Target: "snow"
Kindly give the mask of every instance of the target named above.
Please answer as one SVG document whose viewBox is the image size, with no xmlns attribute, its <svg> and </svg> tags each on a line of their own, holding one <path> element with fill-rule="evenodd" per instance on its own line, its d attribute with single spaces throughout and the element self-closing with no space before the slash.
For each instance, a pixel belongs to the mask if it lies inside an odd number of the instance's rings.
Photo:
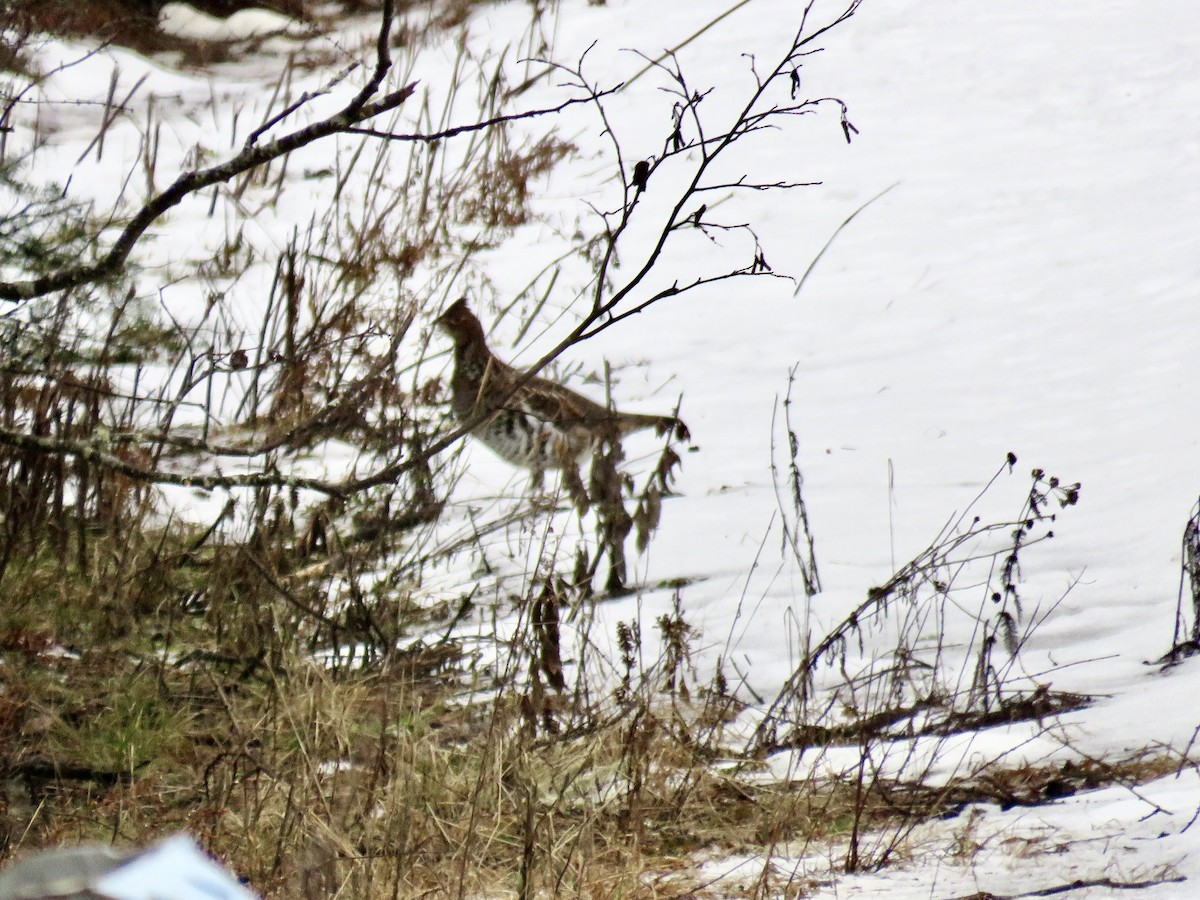
<svg viewBox="0 0 1200 900">
<path fill-rule="evenodd" d="M 838 872 L 841 859 L 811 857 L 794 864 L 773 859 L 775 883 L 793 881 L 809 888 L 805 896 L 823 898 L 895 897 L 900 898 L 972 898 L 986 896 L 1037 896 L 1036 892 L 1078 884 L 1074 889 L 1060 891 L 1062 896 L 1092 898 L 1127 896 L 1173 898 L 1193 896 L 1187 880 L 1194 877 L 1195 856 L 1200 845 L 1194 831 L 1195 799 L 1200 783 L 1193 772 L 1182 776 L 1168 776 L 1134 790 L 1114 786 L 1036 807 L 1015 807 L 1002 812 L 993 807 L 971 806 L 952 819 L 922 824 L 905 840 L 904 863 L 875 873 L 847 875 Z M 711 896 L 743 897 L 762 871 L 762 859 L 738 858 L 709 862 L 700 876 L 711 883 Z"/>
<path fill-rule="evenodd" d="M 839 234 L 803 286 L 770 278 L 730 282 L 668 300 L 567 353 L 586 372 L 614 364 L 616 404 L 629 410 L 667 412 L 679 398 L 695 440 L 650 552 L 636 563 L 641 584 L 685 576 L 684 615 L 706 636 L 702 664 L 733 658 L 755 691 L 769 698 L 792 672 L 802 631 L 830 628 L 969 503 L 1012 451 L 1020 462 L 984 499 L 988 515 L 1017 515 L 1034 466 L 1083 486 L 1079 505 L 1061 512 L 1054 539 L 1024 551 L 1022 587 L 1028 610 L 1060 603 L 1021 652 L 1024 672 L 1043 672 L 1056 689 L 1094 695 L 1093 705 L 1060 717 L 1070 747 L 1026 724 L 931 748 L 948 772 L 979 756 L 1042 763 L 1079 753 L 1120 759 L 1150 745 L 1184 750 L 1198 724 L 1196 662 L 1165 673 L 1144 664 L 1169 648 L 1179 582 L 1179 537 L 1200 489 L 1196 294 L 1200 279 L 1200 34 L 1186 0 L 1111 0 L 1083 5 L 1023 0 L 969 6 L 944 0 L 866 2 L 800 70 L 806 96 L 840 96 L 858 133 L 847 146 L 834 109 L 747 140 L 730 172 L 821 183 L 820 187 L 730 196 L 712 215 L 756 224 L 767 261 L 798 277 L 848 215 L 894 184 Z M 819 897 L 1015 894 L 1077 879 L 1134 881 L 1180 875 L 1191 881 L 1144 889 L 1144 897 L 1183 897 L 1200 874 L 1196 828 L 1187 828 L 1200 803 L 1193 771 L 1130 790 L 1109 787 L 1033 809 L 976 808 L 912 834 L 903 861 L 875 875 L 835 876 L 836 861 L 798 857 L 790 863 L 826 882 Z M 198 147 L 219 157 L 232 143 L 228 119 L 210 110 L 245 103 L 244 122 L 266 113 L 245 65 L 195 78 L 114 49 L 60 73 L 45 90 L 103 98 L 114 65 L 127 85 L 148 76 L 134 104 L 151 95 L 171 98 L 159 170 L 168 173 Z M 650 56 L 678 43 L 731 5 L 727 0 L 672 4 L 611 0 L 602 6 L 564 2 L 554 33 L 554 58 L 572 64 L 594 42 L 584 68 L 608 86 L 633 77 Z M 538 210 L 554 227 L 526 227 L 489 259 L 488 275 L 502 297 L 512 297 L 566 247 L 562 236 L 589 222 L 586 202 L 612 208 L 611 147 L 585 109 L 572 109 L 563 126 L 580 151 L 539 186 Z M 749 58 L 766 67 L 785 47 L 798 11 L 794 0 L 753 0 L 678 52 L 714 123 L 728 117 L 753 83 Z M 163 303 L 182 310 L 203 301 L 203 284 L 187 274 L 226 233 L 221 215 L 207 218 L 208 197 L 182 204 L 143 250 L 149 284 L 164 283 Z M 786 440 L 771 419 L 795 369 L 791 412 L 824 591 L 806 601 L 794 565 L 782 554 L 772 461 L 786 465 Z M 137 156 L 137 134 L 116 129 L 104 155 L 75 163 L 90 137 L 80 111 L 61 121 L 46 164 L 84 173 L 74 187 L 111 200 Z M 628 162 L 660 151 L 672 103 L 652 71 L 608 102 Z M 567 264 L 543 325 L 514 349 L 512 322 L 501 322 L 492 336 L 499 352 L 518 364 L 535 361 L 580 315 L 570 306 L 585 269 Z M 328 181 L 307 181 L 255 217 L 249 240 L 276 248 L 328 198 Z M 471 445 L 457 504 L 523 492 L 525 478 Z M 719 248 L 697 233 L 664 260 L 660 282 L 709 270 L 746 249 L 732 236 Z M 509 49 L 528 15 L 523 3 L 477 8 L 470 23 L 476 48 Z M 597 634 L 611 634 L 615 622 L 667 610 L 672 592 L 652 590 L 596 607 Z M 171 3 L 163 14 L 178 33 L 217 35 L 203 15 Z M 433 57 L 403 66 L 435 97 L 450 63 Z M 646 220 L 668 200 L 680 174 L 665 167 L 646 192 Z M 293 173 L 330 164 L 331 146 L 301 153 Z M 521 105 L 561 100 L 554 83 L 539 83 Z M 626 442 L 634 466 L 657 446 L 644 434 Z M 258 35 L 266 25 L 228 20 L 222 37 Z M 339 46 L 352 48 L 371 28 L 349 24 Z M 621 275 L 640 263 L 635 249 L 644 227 L 627 248 Z M 955 856 L 966 829 L 980 852 Z M 1070 896 L 1102 897 L 1121 892 L 1098 885 Z M 53 41 L 47 50 L 67 58 L 79 49 Z M 245 321 L 254 323 L 258 300 L 245 296 Z M 533 550 L 515 541 L 515 570 Z M 789 772 L 805 763 L 784 756 L 773 763 Z M 813 13 L 828 16 L 842 7 L 826 0 Z M 333 448 L 329 466 L 351 464 Z"/>
<path fill-rule="evenodd" d="M 275 12 L 264 9 L 247 9 L 236 12 L 226 18 L 218 18 L 199 11 L 185 3 L 165 3 L 159 12 L 158 25 L 164 33 L 183 38 L 212 41 L 232 41 L 272 35 L 302 36 L 310 30 L 301 23 Z"/>
</svg>

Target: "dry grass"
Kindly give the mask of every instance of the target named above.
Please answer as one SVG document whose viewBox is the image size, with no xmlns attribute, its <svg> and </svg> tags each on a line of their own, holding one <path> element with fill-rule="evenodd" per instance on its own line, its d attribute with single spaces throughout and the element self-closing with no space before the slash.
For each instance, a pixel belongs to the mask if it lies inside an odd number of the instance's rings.
<svg viewBox="0 0 1200 900">
<path fill-rule="evenodd" d="M 92 544 L 92 567 L 84 574 L 45 555 L 10 568 L 0 626 L 5 690 L 0 722 L 4 790 L 0 835 L 9 854 L 52 843 L 92 840 L 140 843 L 175 829 L 187 829 L 268 896 L 340 897 L 431 896 L 680 896 L 697 888 L 694 861 L 737 855 L 790 859 L 888 834 L 887 861 L 905 858 L 911 826 L 933 816 L 952 815 L 969 803 L 1036 804 L 1102 785 L 1136 786 L 1187 764 L 1172 752 L 1016 769 L 988 766 L 938 788 L 849 771 L 841 778 L 764 782 L 751 759 L 730 765 L 740 753 L 727 726 L 741 708 L 713 684 L 698 684 L 674 656 L 630 667 L 642 673 L 581 707 L 575 683 L 556 690 L 528 671 L 501 681 L 453 642 L 401 641 L 366 664 L 319 662 L 311 652 L 329 625 L 302 613 L 265 578 L 223 562 L 221 588 L 187 551 L 193 534 L 181 530 L 144 536 L 122 553 L 101 541 Z M 754 876 L 746 890 L 765 896 L 802 890 L 784 866 Z M 132 612 L 127 592 L 136 583 L 159 601 Z M 695 634 L 681 617 L 661 627 L 675 635 Z M 414 615 L 401 630 L 427 632 L 427 622 Z M 533 625 L 521 639 L 539 647 Z"/>
</svg>

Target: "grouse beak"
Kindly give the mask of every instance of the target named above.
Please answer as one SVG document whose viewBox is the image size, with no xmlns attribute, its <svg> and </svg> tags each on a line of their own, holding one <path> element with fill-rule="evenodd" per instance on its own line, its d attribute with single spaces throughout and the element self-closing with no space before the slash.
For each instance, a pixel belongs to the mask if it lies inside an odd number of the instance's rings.
<svg viewBox="0 0 1200 900">
<path fill-rule="evenodd" d="M 442 313 L 434 322 L 435 325 L 448 334 L 453 335 L 454 331 L 451 322 L 452 317 L 458 309 L 466 307 L 466 297 L 464 296 L 447 307 Z"/>
</svg>

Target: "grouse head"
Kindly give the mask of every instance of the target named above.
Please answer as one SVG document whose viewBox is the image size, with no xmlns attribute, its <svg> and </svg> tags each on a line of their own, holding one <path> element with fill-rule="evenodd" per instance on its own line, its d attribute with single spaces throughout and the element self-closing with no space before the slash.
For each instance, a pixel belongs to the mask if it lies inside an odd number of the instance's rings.
<svg viewBox="0 0 1200 900">
<path fill-rule="evenodd" d="M 481 323 L 469 308 L 465 296 L 456 301 L 436 320 L 436 324 L 455 341 L 456 348 L 473 345 L 485 345 L 485 335 Z"/>
</svg>

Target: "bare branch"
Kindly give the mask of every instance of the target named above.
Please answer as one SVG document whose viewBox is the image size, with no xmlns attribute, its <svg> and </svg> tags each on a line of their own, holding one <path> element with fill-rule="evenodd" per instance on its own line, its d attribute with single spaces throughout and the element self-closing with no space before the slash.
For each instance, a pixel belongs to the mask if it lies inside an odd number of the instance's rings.
<svg viewBox="0 0 1200 900">
<path fill-rule="evenodd" d="M 276 114 L 266 120 L 249 134 L 243 145 L 243 149 L 248 149 L 254 145 L 261 136 L 281 121 L 316 98 L 329 94 L 340 82 L 357 68 L 358 64 L 354 63 L 348 66 L 323 87 L 311 92 L 305 92 L 295 101 Z"/>
<path fill-rule="evenodd" d="M 735 5 L 711 20 L 691 35 L 655 59 L 648 62 L 646 66 L 630 78 L 627 84 L 631 84 L 664 60 L 673 55 L 722 21 L 734 12 L 748 4 L 751 0 L 739 0 Z"/>
<path fill-rule="evenodd" d="M 345 129 L 345 133 L 358 134 L 386 140 L 405 142 L 421 142 L 430 143 L 464 134 L 488 129 L 505 123 L 539 117 L 558 113 L 574 105 L 593 102 L 594 96 L 570 98 L 556 106 L 524 111 L 496 116 L 476 123 L 451 127 L 440 131 L 425 133 L 408 133 L 400 134 L 374 129 L 353 127 Z M 595 96 L 603 97 L 619 91 L 624 85 L 619 85 L 600 91 Z"/>
<path fill-rule="evenodd" d="M 734 189 L 739 188 L 760 191 L 819 186 L 824 183 L 820 181 L 796 182 L 787 182 L 781 181 L 765 183 L 747 182 L 743 176 L 735 182 L 731 182 L 700 186 L 695 189 L 697 193 L 707 191 Z"/>
<path fill-rule="evenodd" d="M 657 292 L 647 299 L 617 314 L 611 315 L 597 322 L 580 336 L 580 340 L 586 340 L 630 317 L 639 314 L 652 305 L 666 298 L 680 295 L 700 287 L 742 277 L 768 277 L 793 281 L 793 277 L 752 264 L 741 268 L 725 272 L 715 276 L 699 277 L 684 286 L 676 284 Z"/>
<path fill-rule="evenodd" d="M 344 131 L 352 125 L 396 108 L 416 91 L 417 81 L 368 103 L 353 102 L 334 115 L 263 145 L 244 150 L 231 159 L 208 168 L 181 174 L 173 184 L 146 203 L 123 229 L 111 249 L 97 262 L 61 270 L 32 280 L 0 283 L 0 300 L 23 302 L 57 291 L 103 280 L 119 273 L 137 242 L 153 222 L 188 196 L 215 184 L 227 182 L 237 176 L 321 139 Z"/>
<path fill-rule="evenodd" d="M 811 273 L 838 236 L 850 223 L 856 217 L 869 206 L 876 202 L 893 189 L 898 186 L 899 182 L 891 185 L 869 199 L 852 212 L 835 230 L 810 263 L 808 267 L 798 282 L 793 296 L 798 296 Z"/>
<path fill-rule="evenodd" d="M 238 175 L 261 166 L 304 146 L 337 133 L 345 132 L 349 127 L 397 107 L 415 92 L 417 81 L 373 100 L 391 67 L 389 40 L 395 0 L 384 0 L 376 49 L 376 63 L 371 77 L 341 110 L 325 119 L 260 146 L 253 145 L 253 140 L 274 122 L 270 121 L 252 135 L 248 145 L 232 159 L 208 168 L 181 174 L 172 185 L 146 202 L 121 232 L 111 249 L 95 263 L 68 268 L 28 281 L 0 282 L 0 300 L 22 302 L 54 292 L 106 279 L 119 273 L 134 246 L 152 223 L 188 196 L 215 184 L 227 182 Z M 295 103 L 283 115 L 294 111 Z"/>
<path fill-rule="evenodd" d="M 0 427 L 0 445 L 44 454 L 73 457 L 104 468 L 139 482 L 158 484 L 166 484 L 203 489 L 261 487 L 284 487 L 313 490 L 328 495 L 341 496 L 343 492 L 338 484 L 321 480 L 292 476 L 269 470 L 229 476 L 219 475 L 186 474 L 145 468 L 134 464 L 112 453 L 99 442 L 56 440 Z"/>
</svg>

